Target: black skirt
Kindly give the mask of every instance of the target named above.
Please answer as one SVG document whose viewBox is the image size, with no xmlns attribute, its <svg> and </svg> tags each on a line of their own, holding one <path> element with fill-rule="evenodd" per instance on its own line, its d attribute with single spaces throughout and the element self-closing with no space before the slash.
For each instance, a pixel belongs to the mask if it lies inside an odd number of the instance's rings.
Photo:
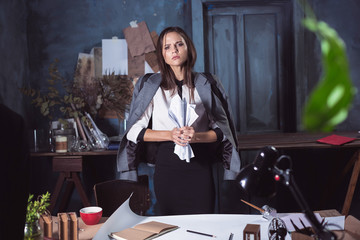
<svg viewBox="0 0 360 240">
<path fill-rule="evenodd" d="M 197 214 L 214 213 L 215 196 L 214 183 L 212 172 L 212 162 L 207 144 L 203 143 L 191 144 L 195 157 L 190 159 L 190 164 L 184 160 L 180 160 L 178 156 L 174 153 L 174 142 L 163 142 L 159 144 L 156 156 L 156 161 L 154 177 L 154 188 L 161 215 L 188 214 Z"/>
</svg>

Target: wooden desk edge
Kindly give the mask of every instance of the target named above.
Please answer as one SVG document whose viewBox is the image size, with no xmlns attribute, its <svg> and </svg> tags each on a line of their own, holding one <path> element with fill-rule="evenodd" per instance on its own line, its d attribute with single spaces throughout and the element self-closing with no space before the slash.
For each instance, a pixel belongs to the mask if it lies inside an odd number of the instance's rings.
<svg viewBox="0 0 360 240">
<path fill-rule="evenodd" d="M 301 132 L 289 133 L 275 133 L 253 134 L 246 135 L 238 134 L 239 150 L 258 150 L 266 146 L 273 146 L 280 149 L 290 149 L 313 148 L 344 148 L 348 147 L 353 148 L 360 147 L 359 134 L 357 131 L 347 131 L 345 132 L 316 133 Z M 321 143 L 317 142 L 317 140 L 322 138 L 333 134 L 346 137 L 357 138 L 353 141 L 342 145 L 333 145 Z"/>
<path fill-rule="evenodd" d="M 359 236 L 358 230 L 360 226 L 360 222 L 358 219 L 351 215 L 350 215 L 345 218 L 344 229 L 343 231 L 333 231 L 339 236 L 345 236 L 344 240 L 351 239 L 355 236 Z M 78 217 L 79 223 L 79 228 L 81 229 L 79 233 L 79 238 L 80 240 L 85 239 L 89 239 L 93 238 L 96 234 L 97 232 L 106 221 L 109 217 L 102 217 L 99 223 L 95 225 L 88 225 L 84 224 L 84 223 L 80 217 Z M 52 216 L 53 226 L 53 237 L 54 239 L 58 239 L 58 223 L 57 225 L 58 220 L 56 216 Z M 331 209 L 331 210 L 314 211 L 317 212 L 321 212 L 325 214 L 326 215 L 337 213 L 340 215 L 336 210 Z"/>
<path fill-rule="evenodd" d="M 103 151 L 96 151 L 78 152 L 68 152 L 64 153 L 48 152 L 31 152 L 30 155 L 32 157 L 48 157 L 53 156 L 51 157 L 58 156 L 96 156 L 113 155 L 117 155 L 118 150 L 105 150 Z"/>
</svg>

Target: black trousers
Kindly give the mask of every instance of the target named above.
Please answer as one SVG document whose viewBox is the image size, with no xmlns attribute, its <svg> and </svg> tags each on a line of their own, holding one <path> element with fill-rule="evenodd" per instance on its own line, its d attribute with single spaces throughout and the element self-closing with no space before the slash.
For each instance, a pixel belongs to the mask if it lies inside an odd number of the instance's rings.
<svg viewBox="0 0 360 240">
<path fill-rule="evenodd" d="M 190 164 L 184 160 L 180 160 L 178 156 L 174 153 L 174 142 L 164 142 L 159 144 L 158 150 L 156 156 L 156 161 L 154 177 L 154 189 L 159 206 L 161 215 L 188 214 L 197 214 L 214 213 L 215 195 L 214 184 L 212 170 L 212 160 L 208 153 L 209 152 L 208 145 L 204 143 L 191 145 L 196 157 L 190 159 Z"/>
</svg>

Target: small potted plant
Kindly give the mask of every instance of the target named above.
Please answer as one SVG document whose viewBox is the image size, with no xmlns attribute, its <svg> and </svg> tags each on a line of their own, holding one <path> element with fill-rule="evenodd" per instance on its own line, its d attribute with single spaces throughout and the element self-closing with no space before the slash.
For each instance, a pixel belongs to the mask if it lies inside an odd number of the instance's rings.
<svg viewBox="0 0 360 240">
<path fill-rule="evenodd" d="M 33 200 L 34 196 L 33 194 L 29 194 L 29 198 L 28 199 L 26 215 L 24 233 L 24 239 L 29 240 L 41 239 L 41 231 L 39 221 L 41 215 L 47 213 L 48 213 L 47 207 L 50 205 L 50 194 L 51 193 L 47 192 L 46 193 L 38 196 L 37 200 Z"/>
</svg>

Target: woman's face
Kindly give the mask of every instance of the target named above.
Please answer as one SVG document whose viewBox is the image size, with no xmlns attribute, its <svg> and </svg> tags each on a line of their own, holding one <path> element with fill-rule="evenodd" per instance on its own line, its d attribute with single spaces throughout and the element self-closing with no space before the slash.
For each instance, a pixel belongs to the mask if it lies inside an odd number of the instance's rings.
<svg viewBox="0 0 360 240">
<path fill-rule="evenodd" d="M 173 68 L 176 67 L 181 67 L 184 62 L 186 62 L 187 58 L 188 51 L 187 50 L 187 46 L 184 39 L 181 36 L 181 35 L 176 32 L 170 32 L 166 34 L 165 35 L 163 41 L 162 52 L 165 62 Z"/>
</svg>

